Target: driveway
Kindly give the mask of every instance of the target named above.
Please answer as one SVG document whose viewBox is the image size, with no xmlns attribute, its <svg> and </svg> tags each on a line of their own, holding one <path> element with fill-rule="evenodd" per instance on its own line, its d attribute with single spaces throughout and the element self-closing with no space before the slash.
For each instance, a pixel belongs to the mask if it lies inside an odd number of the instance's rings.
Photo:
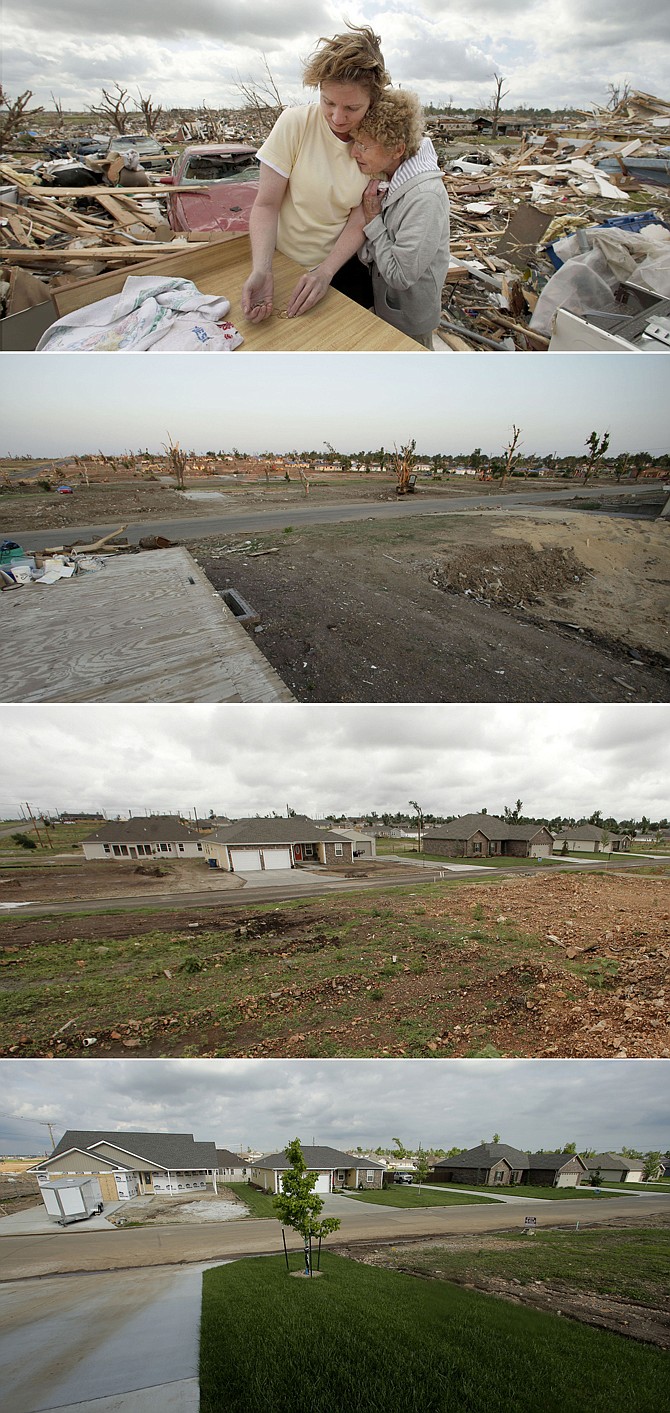
<svg viewBox="0 0 670 1413">
<path fill-rule="evenodd" d="M 41 1413 L 57 1409 L 62 1413 L 125 1413 L 197 1413 L 199 1406 L 198 1363 L 202 1276 L 207 1264 L 193 1266 L 48 1277 L 0 1285 L 0 1307 L 3 1329 L 0 1339 L 0 1372 L 7 1413 Z"/>
<path fill-rule="evenodd" d="M 305 891 L 312 890 L 315 883 L 327 888 L 329 880 L 327 876 L 301 867 L 295 868 L 256 870 L 245 871 L 235 869 L 235 876 L 244 879 L 246 884 L 255 888 L 264 888 L 273 889 L 289 886 L 298 893 L 303 887 Z M 238 896 L 236 902 L 242 901 Z"/>
</svg>

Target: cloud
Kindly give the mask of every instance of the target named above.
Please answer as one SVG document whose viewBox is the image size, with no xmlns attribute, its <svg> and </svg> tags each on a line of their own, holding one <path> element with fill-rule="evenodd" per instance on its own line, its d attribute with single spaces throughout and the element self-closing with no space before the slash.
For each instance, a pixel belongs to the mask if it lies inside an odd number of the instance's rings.
<svg viewBox="0 0 670 1413">
<path fill-rule="evenodd" d="M 1 801 L 4 814 L 15 815 L 20 801 L 28 800 L 38 809 L 105 809 L 110 813 L 199 809 L 238 815 L 284 812 L 286 805 L 310 815 L 363 810 L 406 810 L 410 799 L 418 799 L 425 811 L 451 815 L 486 808 L 494 814 L 520 796 L 527 814 L 579 816 L 600 808 L 605 816 L 661 818 L 668 808 L 662 781 L 670 775 L 670 708 L 662 705 L 559 706 L 545 705 L 320 705 L 230 706 L 190 705 L 30 705 L 0 705 L 0 722 L 6 758 Z"/>
<path fill-rule="evenodd" d="M 471 1146 L 499 1131 L 503 1141 L 523 1149 L 552 1148 L 568 1142 L 599 1150 L 635 1147 L 645 1150 L 667 1147 L 668 1103 L 667 1063 L 655 1061 L 395 1061 L 164 1060 L 160 1061 L 11 1061 L 0 1062 L 4 1106 L 0 1119 L 0 1152 L 40 1152 L 49 1147 L 47 1120 L 54 1124 L 57 1142 L 65 1128 L 106 1128 L 193 1132 L 196 1138 L 235 1150 L 249 1144 L 267 1152 L 282 1147 L 292 1136 L 345 1148 L 389 1145 L 395 1135 L 410 1147 Z"/>
</svg>

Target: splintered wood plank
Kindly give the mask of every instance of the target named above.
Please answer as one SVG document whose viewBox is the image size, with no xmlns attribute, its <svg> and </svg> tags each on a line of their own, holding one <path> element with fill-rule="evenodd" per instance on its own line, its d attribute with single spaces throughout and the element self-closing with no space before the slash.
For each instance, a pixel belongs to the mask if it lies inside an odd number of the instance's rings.
<svg viewBox="0 0 670 1413">
<path fill-rule="evenodd" d="M 42 587 L 36 583 L 0 594 L 0 701 L 172 701 L 255 702 L 294 701 L 293 696 L 184 547 L 177 547 L 107 560 L 104 569 Z"/>
</svg>

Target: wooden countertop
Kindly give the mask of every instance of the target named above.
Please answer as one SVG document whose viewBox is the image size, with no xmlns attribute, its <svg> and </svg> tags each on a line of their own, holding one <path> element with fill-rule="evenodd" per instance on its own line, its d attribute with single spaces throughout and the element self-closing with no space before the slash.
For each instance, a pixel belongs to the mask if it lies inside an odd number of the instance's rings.
<svg viewBox="0 0 670 1413">
<path fill-rule="evenodd" d="M 161 256 L 128 270 L 103 275 L 54 291 L 53 296 L 59 316 L 120 291 L 128 275 L 177 275 L 192 279 L 203 293 L 225 295 L 231 302 L 230 319 L 243 335 L 244 343 L 236 352 L 281 351 L 391 351 L 422 352 L 422 346 L 332 288 L 308 314 L 289 319 L 281 315 L 304 268 L 277 252 L 274 259 L 275 293 L 275 314 L 258 326 L 248 322 L 242 313 L 240 301 L 242 287 L 251 269 L 250 241 L 246 234 L 230 239 L 212 242 L 193 250 L 181 245 L 173 255 Z"/>
</svg>

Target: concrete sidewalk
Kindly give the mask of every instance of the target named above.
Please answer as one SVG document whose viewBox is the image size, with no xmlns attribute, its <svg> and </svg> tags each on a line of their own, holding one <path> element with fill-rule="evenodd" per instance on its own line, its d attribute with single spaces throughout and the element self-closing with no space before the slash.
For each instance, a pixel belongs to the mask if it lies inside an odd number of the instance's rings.
<svg viewBox="0 0 670 1413">
<path fill-rule="evenodd" d="M 199 1406 L 199 1335 L 203 1271 L 216 1262 L 191 1266 L 51 1277 L 0 1286 L 3 1333 L 0 1337 L 0 1372 L 6 1408 L 13 1413 L 188 1413 L 197 1413 Z"/>
</svg>

